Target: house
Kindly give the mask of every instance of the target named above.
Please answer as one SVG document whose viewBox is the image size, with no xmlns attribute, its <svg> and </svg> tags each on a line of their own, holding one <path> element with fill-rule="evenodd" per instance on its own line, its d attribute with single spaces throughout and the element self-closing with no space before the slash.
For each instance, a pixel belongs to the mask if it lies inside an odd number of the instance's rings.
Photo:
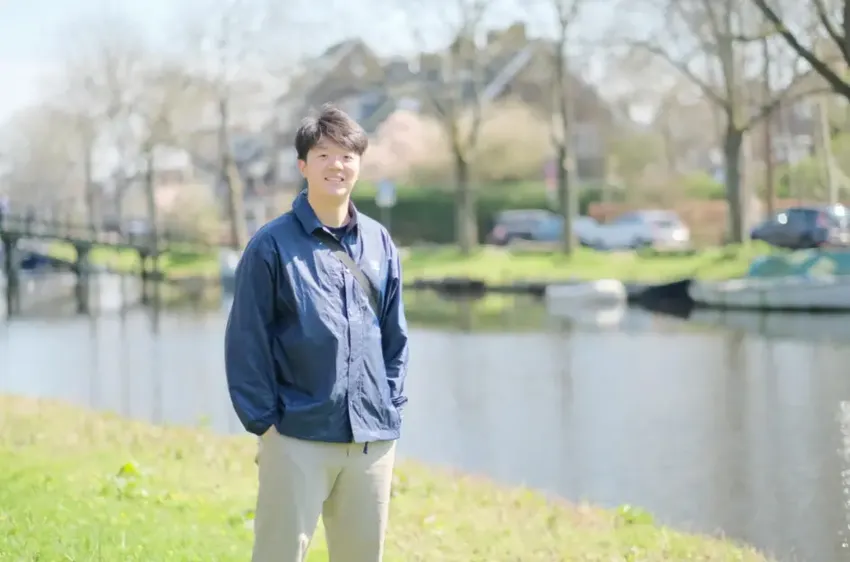
<svg viewBox="0 0 850 562">
<path fill-rule="evenodd" d="M 286 93 L 277 99 L 274 106 L 274 130 L 270 132 L 275 154 L 273 165 L 276 183 L 295 185 L 300 178 L 295 164 L 294 137 L 300 120 L 311 111 L 326 103 L 334 103 L 360 122 L 368 132 L 373 132 L 381 120 L 373 120 L 373 116 L 387 101 L 386 80 L 383 63 L 361 39 L 350 39 L 331 46 L 319 56 L 307 63 L 302 73 L 293 79 Z"/>
<path fill-rule="evenodd" d="M 360 39 L 352 39 L 336 44 L 310 62 L 304 73 L 292 81 L 289 91 L 276 102 L 276 178 L 282 183 L 293 183 L 299 180 L 292 145 L 298 124 L 305 114 L 325 103 L 334 103 L 358 120 L 368 133 L 373 133 L 388 116 L 399 109 L 435 114 L 440 97 L 446 95 L 447 72 L 461 79 L 462 103 L 471 103 L 476 93 L 487 103 L 510 99 L 518 99 L 547 115 L 552 115 L 552 101 L 550 96 L 552 44 L 540 39 L 528 38 L 524 23 L 516 23 L 504 29 L 489 32 L 484 46 L 456 42 L 445 51 L 419 54 L 411 59 L 398 57 L 382 60 Z M 579 176 L 590 181 L 603 179 L 606 174 L 605 141 L 615 114 L 591 86 L 577 77 L 573 77 L 573 90 L 576 94 L 574 108 L 576 119 L 574 145 L 577 152 Z M 474 53 L 474 58 L 465 65 L 457 53 Z M 462 67 L 450 73 L 449 67 L 459 61 Z"/>
<path fill-rule="evenodd" d="M 481 103 L 486 104 L 506 100 L 518 100 L 534 109 L 547 119 L 556 113 L 552 92 L 553 52 L 558 46 L 547 40 L 528 37 L 525 24 L 515 23 L 502 30 L 490 31 L 482 45 L 454 42 L 446 52 L 424 54 L 420 56 L 409 80 L 418 83 L 418 95 L 424 111 L 439 113 L 440 102 L 449 103 L 446 83 L 454 79 L 460 82 L 460 100 L 471 104 L 477 95 Z M 579 178 L 586 181 L 604 181 L 607 175 L 606 148 L 605 139 L 616 119 L 614 112 L 592 86 L 574 74 L 570 77 L 573 96 L 573 114 L 574 120 L 572 145 L 575 151 Z M 415 87 L 404 92 L 408 97 L 416 91 Z M 549 135 L 549 131 L 540 131 L 544 135 Z"/>
</svg>

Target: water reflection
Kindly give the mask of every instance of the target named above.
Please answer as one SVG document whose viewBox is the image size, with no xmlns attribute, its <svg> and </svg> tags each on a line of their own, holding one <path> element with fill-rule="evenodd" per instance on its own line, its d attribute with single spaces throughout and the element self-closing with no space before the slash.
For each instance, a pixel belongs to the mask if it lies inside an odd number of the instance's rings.
<svg viewBox="0 0 850 562">
<path fill-rule="evenodd" d="M 489 475 L 506 482 L 524 484 L 574 499 L 610 506 L 628 503 L 644 506 L 661 520 L 680 528 L 724 533 L 777 553 L 782 560 L 842 561 L 847 515 L 844 504 L 842 402 L 850 397 L 850 379 L 845 375 L 850 343 L 840 337 L 821 341 L 788 334 L 767 338 L 752 330 L 725 330 L 628 311 L 617 325 L 595 328 L 576 318 L 552 318 L 538 300 L 491 297 L 473 302 L 446 301 L 431 293 L 408 294 L 414 346 L 408 388 L 410 399 L 400 451 L 404 455 Z M 0 329 L 0 389 L 7 392 L 56 397 L 158 423 L 208 424 L 220 432 L 240 432 L 224 386 L 221 345 L 227 302 L 213 310 L 163 310 L 158 317 L 138 308 L 100 317 L 20 318 Z M 762 319 L 758 325 L 783 324 Z"/>
<path fill-rule="evenodd" d="M 688 326 L 698 329 L 706 327 L 723 329 L 739 333 L 745 333 L 770 338 L 779 338 L 803 340 L 850 342 L 850 332 L 847 328 L 850 323 L 850 314 L 843 313 L 829 314 L 807 314 L 776 312 L 762 313 L 739 311 L 695 310 L 690 314 Z"/>
</svg>

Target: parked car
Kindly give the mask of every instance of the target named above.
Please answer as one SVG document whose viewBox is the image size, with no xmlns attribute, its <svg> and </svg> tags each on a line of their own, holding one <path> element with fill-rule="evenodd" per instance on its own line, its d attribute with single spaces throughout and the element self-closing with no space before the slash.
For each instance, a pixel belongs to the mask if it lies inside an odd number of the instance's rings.
<svg viewBox="0 0 850 562">
<path fill-rule="evenodd" d="M 844 205 L 825 205 L 823 206 L 806 206 L 792 207 L 782 211 L 753 228 L 750 235 L 751 239 L 764 241 L 774 246 L 791 249 L 806 249 L 829 245 L 844 246 L 850 244 L 850 213 Z"/>
<path fill-rule="evenodd" d="M 509 210 L 501 212 L 496 216 L 495 224 L 487 238 L 488 243 L 499 245 L 507 245 L 516 240 L 522 240 L 542 242 L 554 242 L 560 240 L 562 236 L 564 220 L 562 216 L 547 210 L 535 209 L 528 210 Z M 580 243 L 589 246 L 594 236 L 594 230 L 597 225 L 596 221 L 589 217 L 579 216 L 573 220 L 573 230 Z"/>
<path fill-rule="evenodd" d="M 564 218 L 560 215 L 553 215 L 550 219 L 539 224 L 537 230 L 533 232 L 533 239 L 548 242 L 556 242 L 562 240 L 564 227 Z M 573 233 L 580 244 L 584 246 L 592 246 L 598 224 L 593 218 L 585 216 L 578 216 L 573 218 L 572 225 Z"/>
<path fill-rule="evenodd" d="M 609 249 L 633 249 L 649 246 L 661 249 L 687 249 L 691 242 L 689 229 L 675 212 L 666 210 L 639 210 L 625 213 L 609 223 L 599 224 L 593 240 L 593 245 L 600 248 Z"/>
</svg>

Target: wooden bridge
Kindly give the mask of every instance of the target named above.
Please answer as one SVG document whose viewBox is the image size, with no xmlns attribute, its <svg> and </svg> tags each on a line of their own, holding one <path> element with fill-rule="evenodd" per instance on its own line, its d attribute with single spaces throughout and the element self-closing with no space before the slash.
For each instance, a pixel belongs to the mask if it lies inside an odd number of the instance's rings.
<svg viewBox="0 0 850 562">
<path fill-rule="evenodd" d="M 72 268 L 77 276 L 78 307 L 82 313 L 87 311 L 88 277 L 91 271 L 90 251 L 96 248 L 113 249 L 117 251 L 132 251 L 138 254 L 141 266 L 139 272 L 144 285 L 147 280 L 159 278 L 159 256 L 170 251 L 191 252 L 208 252 L 231 246 L 229 239 L 223 236 L 212 239 L 190 234 L 167 225 L 158 226 L 157 231 L 141 231 L 131 224 L 115 225 L 111 228 L 59 219 L 51 216 L 40 216 L 34 213 L 20 214 L 11 214 L 0 209 L 0 251 L 3 259 L 0 268 L 6 279 L 7 312 L 12 313 L 18 308 L 16 303 L 20 282 L 20 242 L 25 241 L 40 241 L 47 244 L 59 242 L 72 246 L 76 252 Z"/>
<path fill-rule="evenodd" d="M 143 255 L 152 255 L 165 252 L 170 248 L 176 246 L 186 249 L 191 248 L 198 251 L 209 250 L 230 246 L 230 241 L 223 236 L 219 236 L 214 239 L 202 237 L 168 225 L 157 227 L 157 234 L 135 232 L 130 223 L 111 228 L 30 214 L 7 214 L 0 211 L 0 239 L 17 241 L 25 239 L 67 243 L 77 247 L 104 247 L 135 250 Z"/>
</svg>

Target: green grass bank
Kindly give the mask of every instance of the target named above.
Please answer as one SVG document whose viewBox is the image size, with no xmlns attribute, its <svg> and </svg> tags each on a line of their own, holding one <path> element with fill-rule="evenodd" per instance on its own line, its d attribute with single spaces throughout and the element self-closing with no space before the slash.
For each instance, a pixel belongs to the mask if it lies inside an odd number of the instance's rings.
<svg viewBox="0 0 850 562">
<path fill-rule="evenodd" d="M 449 246 L 415 247 L 404 250 L 404 275 L 407 282 L 423 279 L 436 279 L 449 277 L 474 279 L 492 283 L 612 278 L 628 281 L 670 281 L 692 276 L 707 279 L 723 279 L 745 275 L 752 258 L 777 251 L 762 243 L 702 249 L 692 253 L 634 252 L 600 252 L 582 248 L 569 257 L 550 250 L 482 247 L 469 256 L 463 256 L 456 248 Z M 161 270 L 170 278 L 217 277 L 219 264 L 217 255 L 170 252 L 161 257 Z M 97 249 L 92 252 L 92 262 L 123 271 L 139 271 L 139 261 L 134 252 Z M 55 245 L 50 252 L 54 257 L 70 260 L 75 259 L 74 248 Z"/>
<path fill-rule="evenodd" d="M 611 278 L 627 281 L 662 282 L 691 277 L 706 279 L 725 279 L 745 275 L 753 258 L 777 251 L 762 243 L 702 249 L 689 253 L 671 253 L 647 251 L 629 252 L 600 252 L 581 247 L 570 258 L 556 252 L 526 249 L 481 248 L 469 257 L 462 256 L 456 249 L 442 247 L 413 249 L 408 253 L 404 262 L 404 276 L 410 281 L 417 279 L 470 278 L 494 284 L 527 281 L 555 281 L 571 279 L 589 280 Z"/>
<path fill-rule="evenodd" d="M 219 437 L 204 429 L 154 427 L 53 402 L 0 395 L 0 560 L 157 562 L 244 561 L 250 557 L 252 508 L 256 491 L 256 471 L 253 461 L 255 441 L 247 437 Z M 677 562 L 692 561 L 765 561 L 758 552 L 717 539 L 685 534 L 654 525 L 651 516 L 636 509 L 605 510 L 548 501 L 534 492 L 497 486 L 479 477 L 463 476 L 404 462 L 396 470 L 387 562 L 579 561 Z M 327 560 L 321 534 L 315 542 L 310 562 Z"/>
</svg>

